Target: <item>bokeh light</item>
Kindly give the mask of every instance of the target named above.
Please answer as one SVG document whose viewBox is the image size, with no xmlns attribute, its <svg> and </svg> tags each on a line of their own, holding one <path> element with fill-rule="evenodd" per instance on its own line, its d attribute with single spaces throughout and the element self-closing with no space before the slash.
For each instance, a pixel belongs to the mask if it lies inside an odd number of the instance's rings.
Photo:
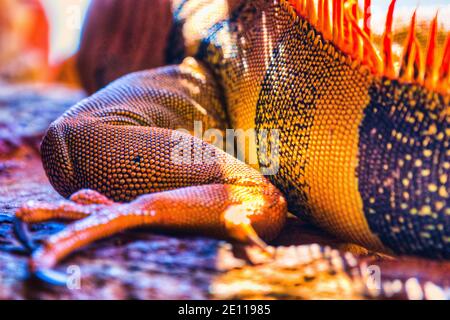
<svg viewBox="0 0 450 320">
<path fill-rule="evenodd" d="M 75 53 L 79 45 L 81 31 L 82 25 L 90 0 L 66 0 L 62 1 L 48 0 L 41 0 L 46 12 L 50 26 L 50 63 L 55 64 L 59 63 Z"/>
</svg>

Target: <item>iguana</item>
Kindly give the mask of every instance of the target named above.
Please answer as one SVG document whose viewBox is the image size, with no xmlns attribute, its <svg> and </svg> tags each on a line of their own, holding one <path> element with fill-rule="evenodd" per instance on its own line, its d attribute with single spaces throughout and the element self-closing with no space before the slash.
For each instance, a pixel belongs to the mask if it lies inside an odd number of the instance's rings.
<svg viewBox="0 0 450 320">
<path fill-rule="evenodd" d="M 18 234 L 25 223 L 35 223 L 57 218 L 78 220 L 50 238 L 31 255 L 31 271 L 48 279 L 56 263 L 78 248 L 123 230 L 145 225 L 160 229 L 180 230 L 251 243 L 270 253 L 266 243 L 278 235 L 283 226 L 288 211 L 312 222 L 338 237 L 377 251 L 448 259 L 450 255 L 450 207 L 448 199 L 450 164 L 449 91 L 450 37 L 441 51 L 437 46 L 437 19 L 433 19 L 427 51 L 422 50 L 415 34 L 415 14 L 412 20 L 401 61 L 394 60 L 392 26 L 395 0 L 390 4 L 381 49 L 375 46 L 369 25 L 370 1 L 362 8 L 353 0 L 252 0 L 173 0 L 172 7 L 174 20 L 168 46 L 171 65 L 126 75 L 75 105 L 49 127 L 41 147 L 43 164 L 53 188 L 71 200 L 58 203 L 28 203 L 16 212 Z M 253 168 L 216 147 L 226 135 L 227 129 L 255 130 L 256 144 L 243 140 L 238 147 L 248 149 L 247 161 L 258 155 L 258 163 Z M 196 137 L 195 122 L 205 129 L 216 129 L 207 137 Z"/>
</svg>

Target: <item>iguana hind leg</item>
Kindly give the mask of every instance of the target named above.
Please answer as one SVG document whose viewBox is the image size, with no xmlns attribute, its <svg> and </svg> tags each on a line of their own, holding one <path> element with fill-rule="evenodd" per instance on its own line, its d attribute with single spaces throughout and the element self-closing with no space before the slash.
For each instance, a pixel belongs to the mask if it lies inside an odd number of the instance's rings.
<svg viewBox="0 0 450 320">
<path fill-rule="evenodd" d="M 282 197 L 269 187 L 259 186 L 247 186 L 213 184 L 190 187 L 146 195 L 140 197 L 129 203 L 117 203 L 107 206 L 89 207 L 92 211 L 91 215 L 72 224 L 62 231 L 50 237 L 44 242 L 43 246 L 34 252 L 31 262 L 31 268 L 33 272 L 43 274 L 50 269 L 60 260 L 77 249 L 99 239 L 107 237 L 124 230 L 140 226 L 150 226 L 155 228 L 188 231 L 209 235 L 220 238 L 227 238 L 254 244 L 264 248 L 264 242 L 259 238 L 258 233 L 268 240 L 277 234 L 284 219 L 285 204 Z M 55 216 L 59 216 L 69 208 L 72 213 L 85 214 L 86 206 L 67 202 L 61 205 L 51 208 L 47 204 L 37 203 L 27 208 L 26 212 L 38 212 L 44 209 Z"/>
<path fill-rule="evenodd" d="M 65 216 L 87 217 L 70 225 L 64 230 L 48 239 L 32 256 L 31 270 L 46 280 L 52 279 L 49 270 L 61 259 L 80 247 L 123 230 L 139 226 L 150 226 L 160 229 L 191 231 L 220 238 L 234 239 L 265 247 L 263 240 L 274 238 L 283 226 L 287 209 L 286 203 L 280 192 L 259 172 L 219 149 L 187 133 L 174 130 L 177 126 L 185 125 L 189 132 L 193 126 L 192 121 L 201 121 L 204 126 L 222 128 L 221 106 L 217 87 L 206 69 L 192 61 L 183 65 L 142 72 L 124 78 L 77 105 L 52 124 L 48 131 L 41 148 L 44 166 L 51 182 L 57 191 L 67 197 L 81 189 L 94 189 L 117 203 L 97 204 L 99 197 L 87 191 L 72 197 L 79 203 L 65 202 L 58 206 L 39 203 L 19 209 L 16 218 L 31 222 Z"/>
</svg>

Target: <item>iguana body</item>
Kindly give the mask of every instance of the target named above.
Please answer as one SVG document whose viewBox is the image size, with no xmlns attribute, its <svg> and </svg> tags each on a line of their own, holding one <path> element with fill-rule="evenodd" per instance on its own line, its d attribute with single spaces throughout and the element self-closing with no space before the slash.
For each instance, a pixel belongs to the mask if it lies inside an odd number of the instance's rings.
<svg viewBox="0 0 450 320">
<path fill-rule="evenodd" d="M 444 84 L 448 83 L 448 71 L 439 74 L 441 85 L 428 86 L 389 79 L 373 71 L 375 64 L 358 62 L 320 32 L 314 18 L 303 18 L 301 2 L 281 0 L 236 1 L 212 1 L 188 0 L 173 2 L 175 21 L 168 49 L 173 48 L 172 62 L 177 64 L 125 76 L 75 106 L 50 126 L 42 145 L 43 163 L 50 180 L 57 191 L 67 197 L 81 189 L 92 189 L 121 204 L 114 203 L 93 191 L 81 191 L 71 198 L 75 201 L 55 205 L 31 204 L 24 206 L 16 215 L 25 222 L 36 222 L 55 218 L 82 219 L 51 238 L 33 255 L 32 268 L 36 271 L 46 270 L 75 249 L 95 240 L 125 229 L 141 225 L 185 230 L 251 242 L 265 247 L 260 239 L 271 240 L 281 231 L 287 211 L 308 219 L 341 238 L 376 250 L 450 258 L 449 187 L 449 95 Z M 198 138 L 173 130 L 181 127 L 194 132 L 194 121 L 200 121 L 204 129 L 257 129 L 256 149 L 249 143 L 247 160 L 258 154 L 260 172 L 274 174 L 266 176 Z M 279 143 L 271 144 L 264 139 L 265 132 Z"/>
</svg>

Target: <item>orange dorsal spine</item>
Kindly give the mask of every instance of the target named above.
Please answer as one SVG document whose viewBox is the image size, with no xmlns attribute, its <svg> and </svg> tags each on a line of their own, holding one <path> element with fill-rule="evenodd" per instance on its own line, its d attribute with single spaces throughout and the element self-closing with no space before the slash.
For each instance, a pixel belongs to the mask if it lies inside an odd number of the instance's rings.
<svg viewBox="0 0 450 320">
<path fill-rule="evenodd" d="M 351 33 L 353 45 L 353 50 L 356 56 L 360 58 L 364 55 L 363 54 L 362 49 L 363 49 L 361 41 L 359 37 L 358 38 L 358 33 L 356 29 L 352 27 L 352 35 Z M 352 15 L 358 23 L 359 19 L 359 13 L 360 13 L 357 2 L 353 2 L 351 10 L 352 10 Z"/>
<path fill-rule="evenodd" d="M 449 90 L 450 82 L 450 32 L 447 36 L 443 54 L 441 66 L 439 70 L 439 78 L 438 85 L 441 90 Z"/>
<path fill-rule="evenodd" d="M 307 0 L 306 9 L 307 15 L 309 18 L 310 23 L 315 26 L 317 22 L 316 6 L 315 5 L 314 0 Z"/>
<path fill-rule="evenodd" d="M 394 61 L 393 63 L 392 45 L 393 41 L 392 40 L 392 33 L 393 15 L 395 7 L 396 1 L 397 0 L 393 0 L 390 4 L 386 20 L 385 31 L 383 37 L 383 45 L 384 73 L 387 77 L 391 78 L 395 78 Z"/>
<path fill-rule="evenodd" d="M 371 30 L 370 26 L 371 16 L 371 1 L 369 0 L 364 0 L 364 19 L 363 30 L 367 37 L 370 41 L 371 43 Z M 364 55 L 366 55 L 370 54 L 369 47 L 368 49 L 367 45 L 364 45 Z"/>
<path fill-rule="evenodd" d="M 415 53 L 413 65 L 413 80 L 416 80 L 417 83 L 421 84 L 423 83 L 424 75 L 424 67 L 423 63 L 422 50 L 419 42 L 416 37 L 414 40 L 415 49 Z"/>
<path fill-rule="evenodd" d="M 449 94 L 450 84 L 450 33 L 447 39 L 442 55 L 442 62 L 437 59 L 438 54 L 437 41 L 438 21 L 437 16 L 432 20 L 426 53 L 420 46 L 416 36 L 416 11 L 412 16 L 407 39 L 404 46 L 402 59 L 398 71 L 396 71 L 393 52 L 393 25 L 396 0 L 391 0 L 387 14 L 385 28 L 382 39 L 382 46 L 379 51 L 372 39 L 372 30 L 370 25 L 371 15 L 371 0 L 364 0 L 363 9 L 359 8 L 357 0 L 284 0 L 290 3 L 299 16 L 309 21 L 314 28 L 321 33 L 326 40 L 330 41 L 343 52 L 370 68 L 375 75 L 385 76 L 392 79 L 399 79 L 404 82 L 421 84 L 432 90 L 438 91 L 445 94 Z M 359 25 L 362 19 L 363 26 Z"/>
<path fill-rule="evenodd" d="M 413 62 L 412 62 L 415 57 L 415 53 L 416 49 L 415 44 L 415 34 L 416 16 L 416 12 L 414 12 L 413 16 L 412 16 L 408 34 L 404 48 L 403 56 L 402 61 L 399 72 L 399 77 L 403 79 L 404 81 L 409 82 L 413 79 Z"/>
<path fill-rule="evenodd" d="M 437 70 L 435 61 L 436 55 L 435 53 L 437 44 L 437 20 L 438 16 L 437 13 L 432 22 L 431 26 L 427 52 L 425 66 L 425 76 L 424 74 L 425 85 L 430 88 L 433 88 L 436 84 L 437 78 L 437 74 L 438 70 Z"/>
<path fill-rule="evenodd" d="M 331 40 L 332 34 L 332 27 L 330 15 L 331 8 L 330 5 L 329 0 L 324 0 L 323 9 L 323 33 L 325 37 L 327 40 Z"/>
</svg>

